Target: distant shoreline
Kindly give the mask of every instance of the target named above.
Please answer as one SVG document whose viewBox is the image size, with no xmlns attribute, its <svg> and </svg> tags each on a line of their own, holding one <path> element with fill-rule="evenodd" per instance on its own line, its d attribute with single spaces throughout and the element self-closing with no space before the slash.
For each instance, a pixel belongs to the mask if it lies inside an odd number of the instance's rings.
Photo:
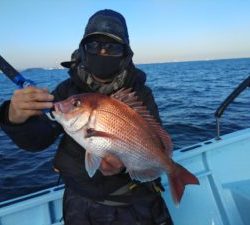
<svg viewBox="0 0 250 225">
<path fill-rule="evenodd" d="M 227 58 L 211 59 L 203 59 L 191 60 L 175 61 L 170 61 L 160 62 L 144 63 L 135 63 L 135 65 L 145 65 L 152 64 L 150 65 L 155 64 L 164 64 L 179 63 L 184 63 L 197 62 L 201 62 L 216 61 L 220 61 L 235 60 L 239 60 L 250 59 L 250 57 L 245 57 L 241 58 Z"/>
<path fill-rule="evenodd" d="M 169 64 L 186 63 L 204 62 L 222 61 L 235 60 L 239 60 L 250 59 L 250 57 L 244 57 L 242 58 L 230 58 L 212 59 L 208 59 L 192 60 L 174 61 L 157 62 L 145 63 L 136 63 L 134 64 L 139 66 L 142 65 L 150 65 L 165 64 Z M 38 67 L 32 67 L 19 70 L 19 71 L 23 73 L 24 72 L 28 72 L 34 70 L 67 70 L 69 69 L 59 66 L 61 67 L 50 67 L 46 68 Z M 0 73 L 1 74 L 2 74 L 1 70 Z"/>
</svg>

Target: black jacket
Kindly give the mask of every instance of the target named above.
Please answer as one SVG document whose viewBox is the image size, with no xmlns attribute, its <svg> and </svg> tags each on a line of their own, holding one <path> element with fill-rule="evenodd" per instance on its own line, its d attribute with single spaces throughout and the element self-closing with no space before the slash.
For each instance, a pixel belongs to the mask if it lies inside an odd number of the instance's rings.
<svg viewBox="0 0 250 225">
<path fill-rule="evenodd" d="M 11 138 L 16 145 L 25 150 L 34 152 L 42 150 L 50 146 L 60 135 L 61 139 L 54 160 L 54 165 L 60 172 L 66 185 L 76 190 L 83 195 L 89 198 L 100 200 L 107 199 L 107 195 L 115 190 L 131 181 L 129 175 L 126 173 L 110 176 L 103 176 L 98 170 L 92 179 L 89 177 L 85 169 L 84 160 L 85 154 L 85 150 L 68 135 L 63 130 L 60 124 L 49 120 L 46 116 L 35 116 L 27 120 L 25 123 L 16 125 L 12 124 L 8 121 L 8 113 L 9 101 L 5 101 L 0 108 L 0 125 L 5 133 Z M 143 101 L 152 115 L 154 115 L 157 120 L 160 121 L 158 110 L 151 89 L 145 85 L 146 75 L 140 70 L 133 67 L 132 68 L 129 73 L 129 77 L 128 82 L 124 85 L 127 87 L 132 87 L 137 93 L 139 99 Z M 55 101 L 63 100 L 72 95 L 91 91 L 86 85 L 82 83 L 73 71 L 70 71 L 71 77 L 58 85 L 52 94 L 55 96 Z"/>
</svg>

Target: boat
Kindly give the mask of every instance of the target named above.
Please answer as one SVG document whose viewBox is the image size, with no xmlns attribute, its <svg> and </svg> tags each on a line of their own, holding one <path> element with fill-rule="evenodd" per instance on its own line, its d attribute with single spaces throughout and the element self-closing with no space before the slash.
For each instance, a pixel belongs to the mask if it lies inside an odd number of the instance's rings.
<svg viewBox="0 0 250 225">
<path fill-rule="evenodd" d="M 162 176 L 163 185 L 165 189 L 163 196 L 168 206 L 170 213 L 175 225 L 250 225 L 250 165 L 249 161 L 250 157 L 250 128 L 245 129 L 220 136 L 220 119 L 223 113 L 230 103 L 243 91 L 250 86 L 250 75 L 234 90 L 218 108 L 215 114 L 217 126 L 217 134 L 215 138 L 180 149 L 173 152 L 173 159 L 194 173 L 200 181 L 200 185 L 187 185 L 181 202 L 177 207 L 173 202 L 170 195 L 168 181 L 166 176 Z M 0 225 L 63 225 L 62 212 L 62 202 L 64 186 L 61 185 L 0 203 Z"/>
</svg>

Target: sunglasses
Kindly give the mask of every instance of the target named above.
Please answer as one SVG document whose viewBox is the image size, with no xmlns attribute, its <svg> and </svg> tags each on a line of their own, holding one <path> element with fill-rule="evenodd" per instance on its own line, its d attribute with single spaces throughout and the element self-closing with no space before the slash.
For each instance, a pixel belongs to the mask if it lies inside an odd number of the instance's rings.
<svg viewBox="0 0 250 225">
<path fill-rule="evenodd" d="M 123 56 L 124 52 L 124 45 L 117 43 L 105 42 L 95 41 L 91 41 L 93 42 L 89 42 L 85 43 L 85 49 L 88 53 L 95 54 L 99 54 L 101 50 L 101 49 L 105 49 L 107 55 L 112 56 Z"/>
</svg>

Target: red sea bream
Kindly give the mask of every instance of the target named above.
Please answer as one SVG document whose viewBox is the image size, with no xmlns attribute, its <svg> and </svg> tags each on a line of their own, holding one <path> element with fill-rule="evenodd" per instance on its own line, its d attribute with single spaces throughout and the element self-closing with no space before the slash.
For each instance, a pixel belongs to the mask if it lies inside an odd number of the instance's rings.
<svg viewBox="0 0 250 225">
<path fill-rule="evenodd" d="M 100 165 L 101 159 L 107 155 L 112 154 L 122 161 L 132 179 L 144 182 L 151 181 L 159 177 L 165 172 L 168 176 L 171 190 L 174 202 L 178 204 L 181 199 L 186 184 L 199 184 L 198 180 L 194 175 L 171 159 L 172 145 L 171 139 L 169 135 L 147 110 L 137 98 L 134 93 L 128 90 L 121 90 L 110 96 L 97 93 L 88 93 L 72 96 L 63 101 L 55 103 L 55 110 L 53 114 L 55 118 L 63 127 L 66 133 L 67 133 L 86 150 L 85 161 L 85 167 L 90 177 L 93 176 Z"/>
</svg>

